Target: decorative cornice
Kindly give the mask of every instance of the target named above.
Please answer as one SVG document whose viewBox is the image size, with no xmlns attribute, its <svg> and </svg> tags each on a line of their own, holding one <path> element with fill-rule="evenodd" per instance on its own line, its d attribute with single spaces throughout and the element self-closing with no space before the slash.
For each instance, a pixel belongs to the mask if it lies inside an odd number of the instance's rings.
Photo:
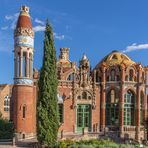
<svg viewBox="0 0 148 148">
<path fill-rule="evenodd" d="M 26 36 L 30 36 L 30 37 L 34 38 L 34 33 L 32 29 L 26 28 L 16 28 L 14 32 L 14 37 L 22 35 Z"/>
</svg>

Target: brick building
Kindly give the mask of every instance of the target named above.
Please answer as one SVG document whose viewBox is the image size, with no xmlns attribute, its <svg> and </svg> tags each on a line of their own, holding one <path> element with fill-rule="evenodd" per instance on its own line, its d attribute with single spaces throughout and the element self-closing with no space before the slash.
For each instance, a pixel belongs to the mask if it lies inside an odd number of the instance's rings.
<svg viewBox="0 0 148 148">
<path fill-rule="evenodd" d="M 75 62 L 71 62 L 69 58 L 69 48 L 60 48 L 60 55 L 57 64 L 58 88 L 58 96 L 57 94 L 58 101 L 60 121 L 59 135 L 67 137 L 72 136 L 74 137 L 80 134 L 84 131 L 89 134 L 94 134 L 98 136 L 102 133 L 106 133 L 107 136 L 110 132 L 122 138 L 132 138 L 138 141 L 146 138 L 146 127 L 147 107 L 146 84 L 146 77 L 148 69 L 140 64 L 133 61 L 126 55 L 118 51 L 112 51 L 97 64 L 93 70 L 91 70 L 89 60 L 84 54 L 80 62 L 78 68 Z M 14 81 L 12 97 L 12 110 L 11 114 L 14 122 L 17 135 L 19 139 L 34 137 L 36 133 L 36 116 L 37 84 L 39 74 L 37 70 L 33 70 L 33 56 L 34 46 L 33 48 L 34 35 L 29 14 L 29 7 L 23 6 L 20 13 L 15 31 L 14 32 L 15 47 L 14 52 L 15 66 Z"/>
<path fill-rule="evenodd" d="M 1 113 L 3 118 L 6 119 L 8 119 L 9 121 L 10 117 L 10 102 L 12 94 L 12 90 L 13 86 L 14 85 L 2 84 L 0 86 L 0 113 Z"/>
</svg>

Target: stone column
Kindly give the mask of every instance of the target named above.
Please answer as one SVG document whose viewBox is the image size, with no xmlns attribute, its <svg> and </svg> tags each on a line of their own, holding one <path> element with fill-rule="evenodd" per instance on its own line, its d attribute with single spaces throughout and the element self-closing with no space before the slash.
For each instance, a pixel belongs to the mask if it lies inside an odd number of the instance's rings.
<svg viewBox="0 0 148 148">
<path fill-rule="evenodd" d="M 14 76 L 17 77 L 18 71 L 18 58 L 17 53 L 15 53 L 14 62 L 15 62 L 14 71 L 14 73 L 15 71 Z"/>
<path fill-rule="evenodd" d="M 119 118 L 120 132 L 120 137 L 122 137 L 124 130 L 124 88 L 125 74 L 125 69 L 126 68 L 122 67 L 121 74 L 121 86 L 120 97 L 119 104 L 120 102 L 119 107 L 120 107 L 119 110 L 120 111 L 119 114 L 120 115 Z"/>
<path fill-rule="evenodd" d="M 33 55 L 31 54 L 29 58 L 30 60 L 30 65 L 29 63 L 30 67 L 29 65 L 30 71 L 29 69 L 30 73 L 30 78 L 32 78 L 32 71 L 33 59 Z"/>
<path fill-rule="evenodd" d="M 139 66 L 138 73 L 138 80 L 137 91 L 136 104 L 135 108 L 136 107 L 135 109 L 136 113 L 136 137 L 135 137 L 138 142 L 140 142 L 140 84 L 141 80 L 140 82 L 141 74 L 141 69 Z"/>
<path fill-rule="evenodd" d="M 20 52 L 20 56 L 19 59 L 20 57 L 19 63 L 20 61 L 20 65 L 18 66 L 20 66 L 19 71 L 19 77 L 22 77 L 22 73 L 23 61 L 23 52 Z"/>
<path fill-rule="evenodd" d="M 143 115 L 144 129 L 148 128 L 147 127 L 147 100 L 146 87 L 145 89 L 145 93 L 144 97 L 143 106 L 142 105 L 143 109 Z M 147 139 L 147 134 L 145 129 L 144 139 Z"/>
<path fill-rule="evenodd" d="M 105 118 L 105 113 L 106 109 L 105 111 L 106 107 L 106 101 L 105 103 L 106 99 L 105 96 L 106 98 L 105 85 L 106 81 L 105 72 L 105 67 L 102 67 L 102 74 L 103 72 L 101 87 L 101 113 L 100 111 L 101 115 L 100 113 L 101 121 L 101 131 L 104 131 L 105 129 L 105 122 L 106 116 Z"/>
<path fill-rule="evenodd" d="M 148 72 L 146 68 L 145 70 L 145 91 L 144 95 L 143 108 L 143 118 L 144 116 L 143 120 L 144 124 L 145 134 L 144 136 L 146 136 L 143 138 L 147 139 L 147 129 L 146 131 L 147 125 L 147 96 L 146 92 L 147 86 L 146 85 L 148 80 L 147 79 Z"/>
<path fill-rule="evenodd" d="M 29 73 L 30 69 L 28 68 L 30 68 L 29 64 L 30 66 L 29 59 L 29 52 L 26 52 L 26 76 L 29 77 Z"/>
</svg>

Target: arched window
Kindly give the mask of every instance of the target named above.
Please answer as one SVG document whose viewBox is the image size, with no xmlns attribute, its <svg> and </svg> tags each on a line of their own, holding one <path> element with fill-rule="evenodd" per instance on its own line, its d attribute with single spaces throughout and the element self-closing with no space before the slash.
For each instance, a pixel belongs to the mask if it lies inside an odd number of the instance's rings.
<svg viewBox="0 0 148 148">
<path fill-rule="evenodd" d="M 125 81 L 128 81 L 128 75 L 125 76 Z"/>
<path fill-rule="evenodd" d="M 107 127 L 109 125 L 117 126 L 119 123 L 119 94 L 118 92 L 114 90 L 110 90 L 107 95 L 106 100 L 106 123 Z"/>
<path fill-rule="evenodd" d="M 111 81 L 115 81 L 115 70 L 111 70 Z"/>
<path fill-rule="evenodd" d="M 4 111 L 8 112 L 10 108 L 10 97 L 7 95 L 4 99 Z"/>
<path fill-rule="evenodd" d="M 87 99 L 87 92 L 83 92 L 82 95 L 82 99 Z"/>
<path fill-rule="evenodd" d="M 134 93 L 130 90 L 129 90 L 125 93 L 124 98 L 124 125 L 134 125 L 134 105 L 135 97 Z"/>
<path fill-rule="evenodd" d="M 74 81 L 74 73 L 73 73 L 69 74 L 69 76 L 67 78 L 68 81 Z"/>
<path fill-rule="evenodd" d="M 134 70 L 130 69 L 129 74 L 129 81 L 133 81 L 133 71 Z"/>
<path fill-rule="evenodd" d="M 141 92 L 140 97 L 140 124 L 143 125 L 143 104 L 144 96 L 143 92 Z"/>
<path fill-rule="evenodd" d="M 26 116 L 26 106 L 24 105 L 22 109 L 22 115 L 24 119 Z"/>
</svg>

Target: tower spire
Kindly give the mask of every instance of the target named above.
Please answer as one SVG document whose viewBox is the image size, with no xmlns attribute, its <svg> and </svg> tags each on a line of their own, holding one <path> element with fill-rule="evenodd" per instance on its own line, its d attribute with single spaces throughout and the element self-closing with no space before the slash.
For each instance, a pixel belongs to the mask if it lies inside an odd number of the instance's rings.
<svg viewBox="0 0 148 148">
<path fill-rule="evenodd" d="M 16 28 L 14 32 L 14 36 L 15 54 L 15 73 L 14 78 L 15 82 L 13 83 L 18 84 L 18 83 L 31 84 L 32 82 L 32 70 L 33 60 L 34 42 L 34 33 L 32 29 L 31 18 L 30 20 L 29 12 L 29 8 L 26 6 L 22 6 L 20 12 L 19 18 L 18 19 Z"/>
<path fill-rule="evenodd" d="M 16 27 L 17 26 L 16 28 L 27 28 L 32 29 L 32 25 L 29 12 L 29 7 L 25 6 L 21 6 L 19 17 L 17 23 Z"/>
<path fill-rule="evenodd" d="M 15 66 L 14 73 L 14 82 L 13 95 L 12 95 L 14 103 L 13 110 L 13 119 L 16 132 L 18 139 L 24 139 L 28 137 L 34 137 L 36 130 L 35 131 L 36 119 L 36 110 L 35 112 L 36 99 L 34 95 L 36 93 L 33 84 L 33 62 L 34 42 L 34 33 L 32 29 L 31 19 L 30 18 L 29 11 L 29 7 L 25 6 L 21 6 L 20 12 L 15 30 L 14 31 L 14 68 Z"/>
</svg>

